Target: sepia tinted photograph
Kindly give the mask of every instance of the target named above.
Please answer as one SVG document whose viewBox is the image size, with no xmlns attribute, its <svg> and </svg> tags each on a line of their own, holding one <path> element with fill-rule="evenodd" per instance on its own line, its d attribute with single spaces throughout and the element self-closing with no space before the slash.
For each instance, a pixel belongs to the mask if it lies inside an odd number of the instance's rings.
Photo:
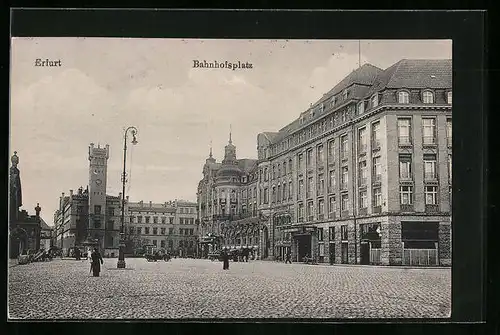
<svg viewBox="0 0 500 335">
<path fill-rule="evenodd" d="M 452 40 L 319 40 L 12 37 L 11 41 L 10 100 L 8 266 L 8 319 L 13 320 L 167 319 L 383 319 L 448 318 L 451 314 L 452 207 Z"/>
</svg>

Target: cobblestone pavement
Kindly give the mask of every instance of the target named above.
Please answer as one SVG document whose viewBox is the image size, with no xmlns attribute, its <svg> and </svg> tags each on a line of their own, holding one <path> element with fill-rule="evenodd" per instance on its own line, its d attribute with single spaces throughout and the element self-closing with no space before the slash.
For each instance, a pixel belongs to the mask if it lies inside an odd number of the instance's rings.
<svg viewBox="0 0 500 335">
<path fill-rule="evenodd" d="M 231 263 L 228 271 L 222 270 L 222 263 L 196 259 L 173 259 L 169 262 L 148 262 L 144 259 L 127 259 L 127 269 L 116 270 L 116 259 L 105 259 L 101 277 L 91 277 L 88 261 L 58 260 L 9 267 L 9 317 L 24 319 L 56 319 L 173 318 L 396 318 L 449 317 L 451 305 L 451 272 L 450 268 L 413 269 L 378 267 L 311 265 L 256 261 L 245 263 Z"/>
</svg>

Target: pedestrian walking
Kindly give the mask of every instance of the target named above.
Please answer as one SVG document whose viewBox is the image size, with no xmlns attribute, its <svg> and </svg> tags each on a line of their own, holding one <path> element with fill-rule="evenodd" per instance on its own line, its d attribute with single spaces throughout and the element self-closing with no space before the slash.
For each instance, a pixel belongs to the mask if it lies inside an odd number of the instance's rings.
<svg viewBox="0 0 500 335">
<path fill-rule="evenodd" d="M 75 251 L 75 256 L 76 260 L 81 260 L 81 250 L 78 248 L 76 248 Z"/>
<path fill-rule="evenodd" d="M 226 250 L 225 249 L 222 253 L 223 265 L 223 270 L 228 270 L 229 268 L 229 256 Z"/>
<path fill-rule="evenodd" d="M 291 253 L 289 250 L 286 255 L 286 257 L 285 264 L 290 263 L 288 264 L 292 264 L 291 259 Z"/>
<path fill-rule="evenodd" d="M 99 274 L 101 270 L 101 264 L 103 264 L 103 261 L 102 257 L 97 248 L 94 248 L 94 250 L 91 255 L 92 262 L 91 265 L 91 270 L 93 274 L 94 277 L 99 277 Z"/>
</svg>

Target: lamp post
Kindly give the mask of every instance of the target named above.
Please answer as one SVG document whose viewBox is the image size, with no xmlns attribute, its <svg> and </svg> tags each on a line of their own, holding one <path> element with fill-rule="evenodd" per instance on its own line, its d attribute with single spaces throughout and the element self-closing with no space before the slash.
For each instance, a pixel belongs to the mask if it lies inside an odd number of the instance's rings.
<svg viewBox="0 0 500 335">
<path fill-rule="evenodd" d="M 124 253 L 125 250 L 124 232 L 125 203 L 125 195 L 126 173 L 126 162 L 127 140 L 127 135 L 130 130 L 133 138 L 131 143 L 135 145 L 137 142 L 136 136 L 138 132 L 134 126 L 130 126 L 125 130 L 124 135 L 124 149 L 123 162 L 122 185 L 122 191 L 121 222 L 120 237 L 119 254 L 117 264 L 117 268 L 125 268 L 126 266 L 125 258 Z"/>
</svg>

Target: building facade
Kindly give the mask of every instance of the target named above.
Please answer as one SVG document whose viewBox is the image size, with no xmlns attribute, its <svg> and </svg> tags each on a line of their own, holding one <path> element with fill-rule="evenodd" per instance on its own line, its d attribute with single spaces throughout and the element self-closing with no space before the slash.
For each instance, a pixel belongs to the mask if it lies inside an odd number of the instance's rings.
<svg viewBox="0 0 500 335">
<path fill-rule="evenodd" d="M 399 265 L 451 265 L 452 99 L 452 60 L 402 60 L 385 70 L 367 64 L 352 72 L 297 119 L 277 132 L 259 134 L 257 138 L 258 160 L 254 171 L 257 205 L 256 217 L 261 221 L 259 232 L 259 247 L 263 257 L 282 257 L 290 251 L 293 260 L 299 261 L 308 255 L 319 262 L 336 263 Z M 198 189 L 199 196 L 206 187 L 205 169 L 212 171 L 207 159 L 204 170 L 204 177 Z M 200 207 L 208 202 L 199 198 Z"/>
<path fill-rule="evenodd" d="M 180 200 L 176 200 L 163 203 L 128 202 L 126 206 L 126 215 L 129 218 L 126 235 L 126 239 L 131 242 L 131 247 L 128 251 L 135 254 L 144 252 L 144 246 L 149 246 L 166 251 L 173 255 L 186 256 L 195 256 L 197 253 L 198 242 L 197 203 Z"/>
<path fill-rule="evenodd" d="M 68 255 L 71 248 L 90 246 L 97 246 L 105 257 L 117 257 L 120 239 L 119 235 L 121 227 L 120 217 L 121 203 L 121 193 L 117 196 L 106 195 L 107 173 L 107 161 L 109 157 L 109 144 L 105 148 L 95 147 L 92 142 L 89 147 L 89 185 L 85 190 L 81 186 L 75 194 L 71 189 L 68 195 L 62 194 L 59 200 L 59 208 L 54 214 L 55 244 L 63 250 L 63 254 Z"/>
<path fill-rule="evenodd" d="M 200 230 L 200 247 L 202 257 L 207 257 L 210 252 L 220 248 L 235 249 L 248 249 L 257 257 L 260 253 L 260 235 L 263 224 L 258 214 L 257 201 L 257 159 L 237 159 L 235 146 L 232 142 L 232 138 L 230 133 L 228 144 L 225 148 L 224 158 L 220 164 L 213 158 L 211 150 L 203 168 L 203 179 L 199 182 L 197 196 Z"/>
</svg>

